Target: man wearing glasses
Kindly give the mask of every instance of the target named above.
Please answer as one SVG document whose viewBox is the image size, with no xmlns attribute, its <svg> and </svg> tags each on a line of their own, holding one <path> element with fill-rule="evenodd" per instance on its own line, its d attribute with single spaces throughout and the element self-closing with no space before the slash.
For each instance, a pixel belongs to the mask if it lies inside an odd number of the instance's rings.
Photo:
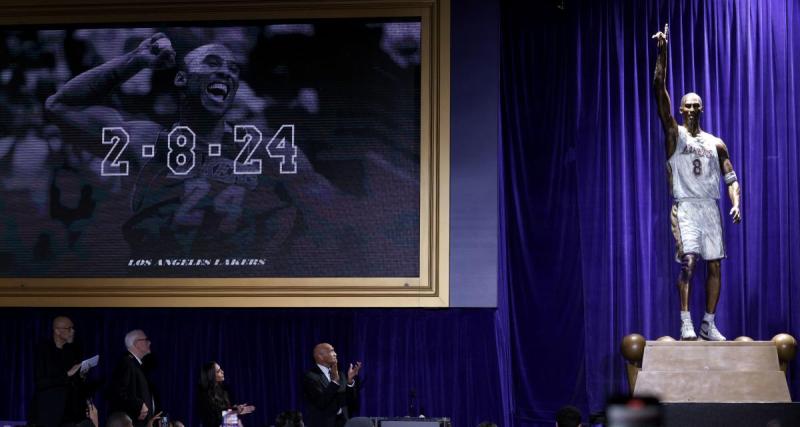
<svg viewBox="0 0 800 427">
<path fill-rule="evenodd" d="M 123 412 L 129 415 L 136 427 L 146 426 L 147 420 L 156 414 L 154 401 L 149 382 L 142 368 L 142 360 L 150 351 L 151 342 L 143 331 L 137 329 L 127 333 L 125 337 L 127 352 L 116 366 L 111 381 L 111 392 L 110 413 Z"/>
<path fill-rule="evenodd" d="M 83 394 L 83 374 L 80 370 L 81 366 L 81 353 L 79 347 L 74 345 L 75 329 L 72 321 L 68 317 L 60 316 L 53 319 L 52 330 L 52 339 L 46 339 L 37 348 L 34 365 L 35 391 L 31 407 L 30 422 L 37 425 L 48 426 L 59 426 L 66 423 L 77 423 L 86 418 L 86 404 Z"/>
</svg>

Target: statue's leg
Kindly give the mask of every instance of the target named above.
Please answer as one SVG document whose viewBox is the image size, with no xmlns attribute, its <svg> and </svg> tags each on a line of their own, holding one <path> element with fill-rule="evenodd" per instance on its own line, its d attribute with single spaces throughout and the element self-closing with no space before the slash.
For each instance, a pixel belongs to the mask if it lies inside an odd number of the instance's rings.
<svg viewBox="0 0 800 427">
<path fill-rule="evenodd" d="M 697 255 L 692 253 L 686 253 L 681 258 L 681 269 L 678 280 L 678 288 L 680 299 L 681 311 L 680 315 L 681 319 L 681 340 L 696 340 L 697 338 L 691 318 L 689 310 L 689 292 L 691 280 L 697 260 Z"/>
<path fill-rule="evenodd" d="M 706 312 L 710 314 L 714 314 L 720 297 L 721 281 L 721 267 L 720 260 L 707 261 L 706 297 Z"/>
<path fill-rule="evenodd" d="M 680 301 L 680 309 L 684 312 L 689 311 L 689 292 L 691 280 L 697 259 L 697 255 L 692 253 L 684 254 L 681 258 L 681 267 L 678 282 L 678 286 Z"/>
<path fill-rule="evenodd" d="M 700 331 L 700 335 L 703 339 L 713 341 L 723 341 L 727 339 L 720 333 L 715 324 L 715 312 L 720 295 L 721 285 L 721 267 L 720 260 L 707 261 L 706 298 L 706 309 Z"/>
</svg>

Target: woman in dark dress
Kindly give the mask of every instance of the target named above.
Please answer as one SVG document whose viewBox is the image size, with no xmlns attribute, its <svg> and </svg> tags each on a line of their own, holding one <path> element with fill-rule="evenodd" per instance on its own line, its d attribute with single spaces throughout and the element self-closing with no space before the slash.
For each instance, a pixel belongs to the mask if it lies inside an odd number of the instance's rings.
<svg viewBox="0 0 800 427">
<path fill-rule="evenodd" d="M 196 407 L 200 417 L 203 427 L 218 427 L 223 423 L 222 412 L 226 410 L 232 410 L 241 416 L 252 412 L 256 409 L 254 406 L 247 404 L 232 405 L 229 396 L 228 392 L 223 385 L 225 379 L 224 372 L 217 362 L 211 361 L 201 366 L 199 388 L 197 395 L 197 402 Z"/>
</svg>

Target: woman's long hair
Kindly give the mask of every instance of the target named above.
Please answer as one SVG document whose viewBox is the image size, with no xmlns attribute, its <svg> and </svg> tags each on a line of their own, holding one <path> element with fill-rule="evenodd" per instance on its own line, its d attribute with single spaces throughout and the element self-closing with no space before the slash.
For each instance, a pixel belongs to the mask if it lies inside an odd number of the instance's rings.
<svg viewBox="0 0 800 427">
<path fill-rule="evenodd" d="M 209 361 L 202 366 L 200 372 L 200 378 L 199 385 L 200 391 L 206 395 L 217 407 L 227 408 L 231 407 L 227 391 L 216 380 L 215 365 L 219 364 L 215 361 Z"/>
</svg>

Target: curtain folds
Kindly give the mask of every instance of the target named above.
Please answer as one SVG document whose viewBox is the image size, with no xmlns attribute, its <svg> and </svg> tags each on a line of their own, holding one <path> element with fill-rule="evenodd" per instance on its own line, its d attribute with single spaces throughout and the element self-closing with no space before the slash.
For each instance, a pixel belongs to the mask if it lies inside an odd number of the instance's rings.
<svg viewBox="0 0 800 427">
<path fill-rule="evenodd" d="M 579 207 L 573 103 L 570 99 L 575 93 L 570 70 L 574 70 L 574 59 L 568 54 L 571 17 L 549 4 L 545 7 L 528 2 L 508 3 L 502 11 L 501 98 L 502 117 L 501 170 L 501 287 L 507 288 L 513 377 L 525 380 L 513 382 L 514 416 L 518 425 L 552 425 L 556 410 L 564 404 L 585 406 L 584 356 L 586 351 L 584 322 L 580 233 L 578 227 Z"/>
</svg>

